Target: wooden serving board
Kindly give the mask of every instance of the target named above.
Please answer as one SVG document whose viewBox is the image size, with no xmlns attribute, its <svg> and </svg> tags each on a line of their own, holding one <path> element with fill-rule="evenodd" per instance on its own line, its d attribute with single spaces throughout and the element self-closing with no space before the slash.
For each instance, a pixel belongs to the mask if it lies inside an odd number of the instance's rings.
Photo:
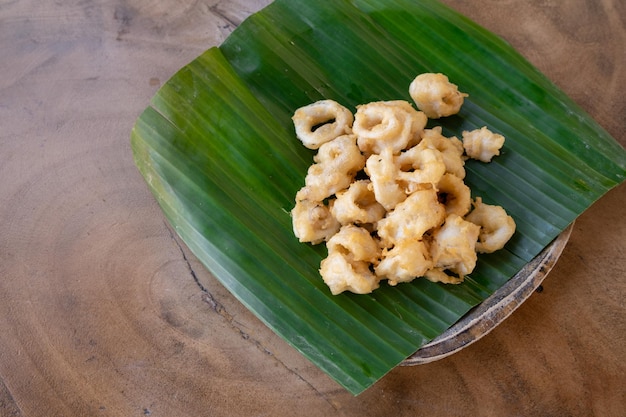
<svg viewBox="0 0 626 417">
<path fill-rule="evenodd" d="M 568 245 L 539 292 L 532 295 L 510 318 L 477 343 L 450 357 L 424 365 L 397 368 L 357 398 L 349 394 L 259 322 L 204 269 L 171 230 L 133 162 L 129 142 L 130 129 L 157 89 L 178 69 L 211 46 L 221 43 L 244 18 L 268 4 L 267 0 L 206 1 L 184 0 L 135 0 L 68 1 L 0 0 L 0 416 L 416 416 L 515 415 L 534 416 L 619 416 L 626 410 L 626 321 L 624 302 L 626 294 L 626 188 L 624 184 L 607 194 L 576 221 Z M 621 144 L 626 146 L 626 3 L 620 0 L 573 0 L 565 2 L 538 0 L 445 0 L 447 4 L 505 38 L 603 125 Z"/>
</svg>

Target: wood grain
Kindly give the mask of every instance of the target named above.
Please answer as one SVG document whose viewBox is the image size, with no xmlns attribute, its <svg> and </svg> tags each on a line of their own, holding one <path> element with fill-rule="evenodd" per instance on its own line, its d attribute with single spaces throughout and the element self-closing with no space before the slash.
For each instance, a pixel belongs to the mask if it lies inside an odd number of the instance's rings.
<svg viewBox="0 0 626 417">
<path fill-rule="evenodd" d="M 268 4 L 268 0 L 205 1 L 185 0 L 123 0 L 44 2 L 32 0 L 0 0 L 0 377 L 0 416 L 328 416 L 416 416 L 513 415 L 536 416 L 619 416 L 626 408 L 626 327 L 624 299 L 626 292 L 626 223 L 624 219 L 625 185 L 610 192 L 579 218 L 561 260 L 543 284 L 543 292 L 534 295 L 502 325 L 476 344 L 444 360 L 421 366 L 396 368 L 363 395 L 352 397 L 260 323 L 204 269 L 170 229 L 132 161 L 128 136 L 135 120 L 159 87 L 177 70 L 209 47 L 220 43 L 246 16 Z M 566 2 L 539 0 L 446 0 L 449 5 L 505 38 L 584 108 L 625 147 L 626 100 L 622 91 L 626 81 L 626 4 L 618 0 L 574 0 Z"/>
</svg>

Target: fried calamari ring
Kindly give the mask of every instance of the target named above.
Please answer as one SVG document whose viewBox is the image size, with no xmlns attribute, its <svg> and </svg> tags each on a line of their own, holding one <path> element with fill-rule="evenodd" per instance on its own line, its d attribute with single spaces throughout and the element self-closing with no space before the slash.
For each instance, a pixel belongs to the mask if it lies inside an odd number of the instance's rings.
<svg viewBox="0 0 626 417">
<path fill-rule="evenodd" d="M 367 159 L 365 170 L 369 176 L 371 181 L 371 186 L 377 201 L 387 210 L 391 210 L 399 203 L 405 200 L 407 196 L 396 180 L 399 174 L 398 166 L 395 164 L 393 152 L 391 148 L 386 148 L 379 154 L 373 154 Z"/>
<path fill-rule="evenodd" d="M 323 260 L 320 265 L 320 274 L 330 289 L 332 294 L 335 295 L 347 290 L 359 294 L 370 293 L 379 286 L 379 279 L 370 269 L 370 265 L 377 264 L 380 256 L 380 250 L 379 245 L 366 229 L 352 225 L 346 225 L 341 228 L 338 233 L 328 240 L 327 244 L 328 250 L 328 257 Z"/>
<path fill-rule="evenodd" d="M 390 285 L 394 286 L 402 282 L 410 282 L 415 278 L 423 275 L 434 266 L 427 245 L 423 241 L 415 239 L 405 239 L 396 243 L 392 249 L 385 249 L 382 254 L 382 259 L 375 269 L 375 274 L 381 278 L 387 278 Z"/>
<path fill-rule="evenodd" d="M 424 112 L 428 118 L 436 119 L 442 117 L 449 116 L 458 113 L 462 105 L 467 94 L 459 92 L 458 87 L 450 82 L 446 75 L 438 73 L 425 73 L 417 76 L 411 83 L 409 87 L 409 92 L 418 109 Z"/>
<path fill-rule="evenodd" d="M 439 199 L 445 205 L 446 214 L 451 214 L 453 213 L 462 217 L 468 213 L 471 207 L 471 189 L 464 183 L 462 179 L 453 174 L 445 173 L 442 177 L 437 185 Z"/>
<path fill-rule="evenodd" d="M 408 101 L 400 100 L 396 100 L 392 101 L 387 101 L 388 104 L 402 110 L 407 112 L 411 118 L 412 122 L 410 138 L 405 148 L 409 148 L 417 144 L 421 140 L 421 136 L 426 126 L 428 119 L 425 113 L 415 109 Z"/>
<path fill-rule="evenodd" d="M 421 149 L 414 147 L 396 156 L 396 161 L 399 168 L 398 179 L 404 186 L 406 192 L 410 194 L 420 187 L 420 185 L 429 183 L 434 184 L 438 183 L 446 171 L 446 167 L 443 160 L 443 155 L 439 151 L 431 149 Z"/>
<path fill-rule="evenodd" d="M 313 201 L 321 201 L 333 195 L 339 191 L 348 188 L 355 177 L 357 172 L 363 169 L 365 162 L 365 158 L 360 152 L 356 144 L 356 137 L 353 135 L 343 135 L 335 139 L 320 146 L 318 153 L 313 157 L 315 163 L 309 167 L 305 180 L 305 187 L 308 191 L 307 198 Z"/>
<path fill-rule="evenodd" d="M 354 119 L 351 111 L 333 100 L 321 100 L 300 108 L 296 110 L 292 118 L 295 127 L 296 135 L 305 146 L 310 149 L 318 149 L 321 145 L 330 141 L 342 135 L 351 133 L 351 127 Z"/>
<path fill-rule="evenodd" d="M 296 203 L 291 212 L 293 230 L 296 237 L 302 242 L 310 242 L 313 244 L 317 244 L 330 238 L 337 233 L 341 225 L 331 214 L 330 207 L 326 206 L 320 201 L 312 201 L 302 197 L 302 193 L 298 193 L 300 197 L 296 196 Z M 332 201 L 330 205 L 332 208 Z"/>
<path fill-rule="evenodd" d="M 342 190 L 336 194 L 336 199 L 332 208 L 332 215 L 342 224 L 358 223 L 356 224 L 374 223 L 383 218 L 386 213 L 385 209 L 376 199 L 371 186 L 371 181 L 367 180 L 360 180 L 351 184 L 347 190 Z"/>
<path fill-rule="evenodd" d="M 349 291 L 356 294 L 368 294 L 379 287 L 379 279 L 370 269 L 370 264 L 365 261 L 350 261 L 347 256 L 339 252 L 331 252 L 326 258 L 321 261 L 319 272 L 323 280 L 334 296 L 345 291 Z"/>
<path fill-rule="evenodd" d="M 349 261 L 366 261 L 373 264 L 377 264 L 380 257 L 381 250 L 378 243 L 367 230 L 361 227 L 353 225 L 345 225 L 333 236 L 327 242 L 327 246 L 329 253 L 338 252 L 346 256 Z"/>
<path fill-rule="evenodd" d="M 408 196 L 404 201 L 396 205 L 395 209 L 387 214 L 387 216 L 378 222 L 377 231 L 385 247 L 391 247 L 397 242 L 406 239 L 415 239 L 420 240 L 426 231 L 439 226 L 443 223 L 445 216 L 445 208 L 439 203 L 436 191 L 433 186 L 416 191 Z"/>
<path fill-rule="evenodd" d="M 432 234 L 433 240 L 431 243 L 430 251 L 435 267 L 455 273 L 460 279 L 472 272 L 476 265 L 477 257 L 475 248 L 480 231 L 480 227 L 473 223 L 465 220 L 461 217 L 455 214 L 449 214 L 446 218 L 444 224 Z"/>
<path fill-rule="evenodd" d="M 421 149 L 432 149 L 437 150 L 442 153 L 444 163 L 446 167 L 446 172 L 453 174 L 462 179 L 465 178 L 464 160 L 463 157 L 464 150 L 462 142 L 458 138 L 454 137 L 448 138 L 442 135 L 442 128 L 438 126 L 431 129 L 424 130 L 421 142 L 416 146 Z"/>
<path fill-rule="evenodd" d="M 354 117 L 353 132 L 357 135 L 359 148 L 366 154 L 380 154 L 385 147 L 391 147 L 394 154 L 407 147 L 409 142 L 424 129 L 427 119 L 423 113 L 416 110 L 406 101 L 386 101 L 374 102 L 358 106 Z"/>
<path fill-rule="evenodd" d="M 465 152 L 470 158 L 479 160 L 483 162 L 490 162 L 493 157 L 500 154 L 500 150 L 504 144 L 505 140 L 504 136 L 492 132 L 486 127 L 469 131 L 463 131 L 462 133 L 463 145 Z"/>
<path fill-rule="evenodd" d="M 474 203 L 474 208 L 471 213 L 466 216 L 466 220 L 480 226 L 480 232 L 476 246 L 476 251 L 480 253 L 490 253 L 503 248 L 515 232 L 516 225 L 512 217 L 507 214 L 504 208 L 500 206 L 490 205 L 482 203 L 482 200 L 479 196 Z"/>
</svg>

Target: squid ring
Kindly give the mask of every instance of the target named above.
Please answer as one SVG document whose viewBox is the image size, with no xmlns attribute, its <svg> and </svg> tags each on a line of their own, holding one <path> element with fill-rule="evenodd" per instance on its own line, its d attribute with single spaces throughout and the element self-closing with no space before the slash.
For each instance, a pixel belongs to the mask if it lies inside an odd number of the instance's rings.
<svg viewBox="0 0 626 417">
<path fill-rule="evenodd" d="M 442 129 L 440 125 L 431 129 L 424 130 L 421 142 L 416 146 L 421 149 L 432 149 L 437 150 L 442 153 L 444 163 L 446 167 L 446 172 L 453 174 L 462 179 L 465 178 L 465 173 L 463 155 L 464 150 L 462 142 L 454 136 L 449 138 L 442 135 Z"/>
<path fill-rule="evenodd" d="M 393 286 L 403 282 L 409 282 L 416 278 L 424 275 L 426 271 L 433 267 L 433 262 L 426 243 L 417 239 L 407 238 L 395 243 L 393 248 L 384 250 L 379 265 L 375 267 L 375 272 L 379 277 L 388 279 L 388 283 Z"/>
<path fill-rule="evenodd" d="M 471 222 L 481 227 L 476 246 L 476 251 L 480 253 L 490 253 L 502 249 L 515 232 L 516 225 L 512 217 L 507 214 L 503 207 L 492 205 L 482 203 L 482 199 L 479 196 L 474 203 L 475 208 L 471 213 L 466 216 L 466 220 Z"/>
<path fill-rule="evenodd" d="M 428 184 L 426 183 L 436 184 L 440 181 L 446 170 L 442 155 L 439 151 L 431 149 L 420 149 L 415 147 L 396 157 L 400 167 L 399 179 L 407 183 L 406 190 L 409 193 L 413 192 L 421 184 Z"/>
<path fill-rule="evenodd" d="M 353 132 L 357 135 L 359 148 L 365 153 L 381 153 L 385 147 L 391 147 L 394 154 L 404 149 L 413 137 L 416 130 L 420 130 L 420 123 L 426 124 L 426 117 L 420 118 L 421 113 L 412 108 L 408 102 L 396 101 L 381 101 L 358 106 L 354 119 Z"/>
<path fill-rule="evenodd" d="M 409 93 L 419 109 L 432 119 L 448 116 L 458 113 L 464 101 L 468 95 L 459 91 L 458 86 L 450 82 L 446 75 L 439 73 L 425 73 L 417 76 L 412 82 L 409 87 Z"/>
<path fill-rule="evenodd" d="M 398 168 L 395 163 L 391 148 L 384 148 L 380 155 L 376 154 L 372 154 L 366 161 L 365 171 L 369 175 L 371 183 L 370 186 L 374 194 L 377 201 L 387 210 L 391 210 L 399 203 L 405 200 L 407 196 L 396 181 L 398 174 Z"/>
<path fill-rule="evenodd" d="M 316 244 L 326 241 L 336 234 L 340 228 L 340 224 L 331 214 L 332 202 L 330 207 L 321 202 L 309 200 L 306 197 L 307 190 L 303 188 L 298 193 L 295 207 L 291 211 L 293 231 L 300 242 L 309 242 Z"/>
<path fill-rule="evenodd" d="M 337 193 L 335 203 L 332 209 L 333 216 L 342 224 L 357 223 L 357 224 L 374 223 L 383 218 L 386 213 L 385 209 L 376 199 L 371 187 L 371 182 L 368 180 L 360 180 L 351 184 L 347 190 L 343 190 Z"/>
<path fill-rule="evenodd" d="M 366 261 L 372 263 L 378 263 L 381 249 L 372 235 L 364 228 L 350 224 L 341 227 L 339 231 L 327 241 L 328 253 L 339 252 L 346 256 L 350 261 Z"/>
<path fill-rule="evenodd" d="M 352 135 L 342 135 L 334 140 L 326 143 L 319 147 L 318 153 L 313 158 L 316 163 L 310 166 L 305 177 L 305 185 L 310 190 L 308 197 L 315 201 L 320 201 L 340 191 L 349 187 L 356 175 L 365 166 L 365 158 L 360 152 L 356 144 L 356 138 Z"/>
<path fill-rule="evenodd" d="M 340 104 L 332 100 L 321 100 L 300 108 L 296 110 L 292 118 L 295 127 L 296 135 L 301 142 L 309 149 L 317 149 L 323 144 L 343 135 L 351 133 L 351 128 L 354 118 L 352 112 L 348 109 Z"/>
<path fill-rule="evenodd" d="M 445 207 L 447 215 L 451 214 L 455 214 L 462 217 L 468 213 L 471 207 L 471 189 L 464 183 L 462 179 L 452 174 L 445 173 L 437 185 L 439 197 Z"/>
</svg>

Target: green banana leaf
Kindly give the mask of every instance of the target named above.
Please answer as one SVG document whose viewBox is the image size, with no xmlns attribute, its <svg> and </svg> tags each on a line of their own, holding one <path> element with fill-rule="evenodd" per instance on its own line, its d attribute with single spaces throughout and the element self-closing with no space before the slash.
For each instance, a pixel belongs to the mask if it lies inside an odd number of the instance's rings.
<svg viewBox="0 0 626 417">
<path fill-rule="evenodd" d="M 626 151 L 561 91 L 501 39 L 435 0 L 278 0 L 242 23 L 220 47 L 211 48 L 177 73 L 160 89 L 136 123 L 130 137 L 135 161 L 173 228 L 213 275 L 268 326 L 354 395 L 363 391 L 424 344 L 434 338 L 505 283 L 597 199 L 626 178 Z M 289 213 L 314 155 L 295 138 L 291 117 L 296 108 L 326 97 L 352 108 L 368 101 L 410 99 L 407 86 L 421 72 L 442 72 L 469 95 L 459 115 L 435 121 L 449 137 L 485 125 L 507 138 L 502 154 L 488 164 L 468 160 L 466 183 L 486 202 L 504 206 L 517 222 L 517 233 L 502 251 L 480 256 L 476 270 L 460 285 L 435 284 L 423 279 L 393 287 L 385 285 L 370 295 L 341 294 L 333 297 L 318 274 L 319 262 L 326 255 L 324 245 L 300 244 L 293 234 Z"/>
</svg>

